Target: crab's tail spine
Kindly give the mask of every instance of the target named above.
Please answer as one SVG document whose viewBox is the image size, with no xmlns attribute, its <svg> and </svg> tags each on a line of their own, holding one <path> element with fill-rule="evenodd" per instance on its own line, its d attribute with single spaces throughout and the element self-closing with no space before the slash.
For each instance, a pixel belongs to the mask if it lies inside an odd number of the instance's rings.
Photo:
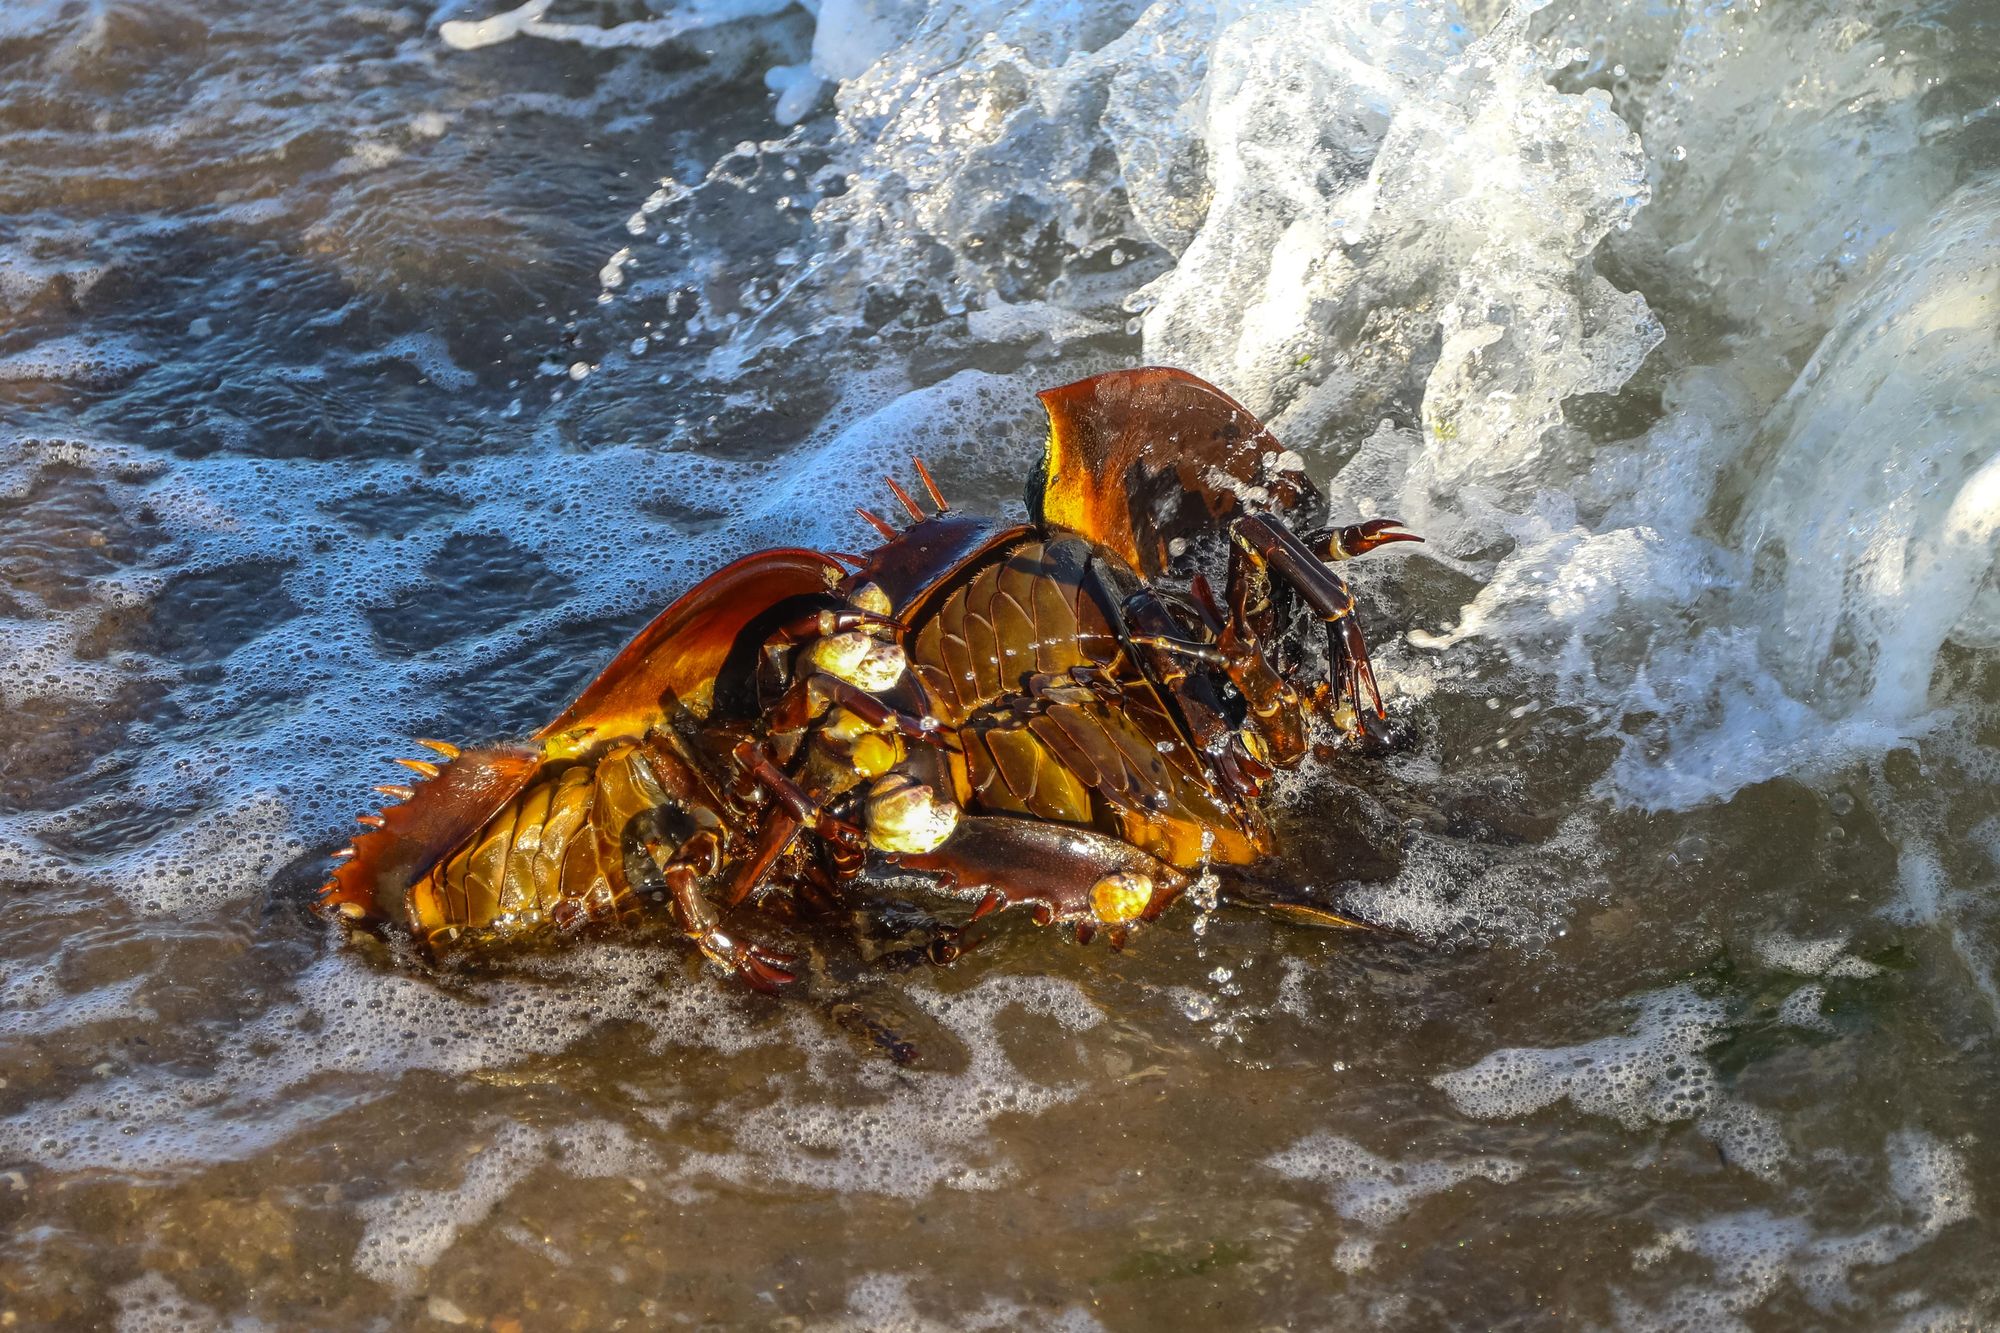
<svg viewBox="0 0 2000 1333">
<path fill-rule="evenodd" d="M 386 784 L 375 789 L 393 799 L 378 812 L 357 817 L 365 829 L 335 854 L 336 865 L 318 900 L 319 911 L 355 925 L 372 926 L 393 920 L 408 927 L 407 898 L 410 889 L 475 833 L 524 786 L 541 765 L 542 749 L 524 744 L 459 749 L 444 742 L 421 741 L 439 760 L 398 760 L 421 779 L 412 785 Z"/>
</svg>

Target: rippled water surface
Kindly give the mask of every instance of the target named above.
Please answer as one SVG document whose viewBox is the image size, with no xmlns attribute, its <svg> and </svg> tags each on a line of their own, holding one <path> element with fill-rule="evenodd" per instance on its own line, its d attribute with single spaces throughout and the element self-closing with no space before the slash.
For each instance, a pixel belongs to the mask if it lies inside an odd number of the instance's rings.
<svg viewBox="0 0 2000 1333">
<path fill-rule="evenodd" d="M 0 30 L 0 1321 L 11 1327 L 1536 1328 L 1976 1328 L 1998 1322 L 2000 915 L 2000 578 L 2000 10 L 1987 3 L 1433 4 L 1351 0 L 889 0 L 348 4 L 338 0 L 9 0 Z M 1407 750 L 1302 774 L 1284 796 L 1288 873 L 1403 931 L 1365 940 L 1184 906 L 1117 956 L 1008 920 L 950 969 L 909 963 L 916 914 L 877 910 L 783 926 L 810 975 L 782 1001 L 724 984 L 671 939 L 631 938 L 486 971 L 431 972 L 332 935 L 308 910 L 330 853 L 410 735 L 502 738 L 537 726 L 653 611 L 719 561 L 769 543 L 866 544 L 851 507 L 918 451 L 962 507 L 1014 510 L 1040 445 L 1033 390 L 1140 361 L 1188 366 L 1243 398 L 1330 486 L 1338 510 L 1402 517 L 1431 541 L 1355 568 Z"/>
</svg>

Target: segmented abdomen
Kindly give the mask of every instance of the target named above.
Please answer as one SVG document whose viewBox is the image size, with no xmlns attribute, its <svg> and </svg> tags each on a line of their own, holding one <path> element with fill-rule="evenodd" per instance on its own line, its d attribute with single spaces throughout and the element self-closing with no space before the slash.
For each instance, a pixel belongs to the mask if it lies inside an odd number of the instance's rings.
<svg viewBox="0 0 2000 1333">
<path fill-rule="evenodd" d="M 676 832 L 667 825 L 683 809 L 662 785 L 654 766 L 636 746 L 620 743 L 592 760 L 545 768 L 481 828 L 477 836 L 441 862 L 411 888 L 407 901 L 411 929 L 437 948 L 467 936 L 497 942 L 592 922 L 636 919 L 641 908 L 628 871 L 628 855 L 644 856 L 647 841 L 661 842 Z"/>
<path fill-rule="evenodd" d="M 1260 822 L 1220 800 L 1157 691 L 1125 656 L 1109 615 L 1086 583 L 1090 547 L 1072 538 L 1052 542 L 1026 541 L 978 570 L 942 601 L 919 628 L 910 662 L 939 721 L 958 730 L 964 749 L 962 802 L 977 813 L 1011 814 L 1100 828 L 1180 866 L 1192 866 L 1208 856 L 1233 862 L 1254 860 L 1263 835 Z"/>
</svg>

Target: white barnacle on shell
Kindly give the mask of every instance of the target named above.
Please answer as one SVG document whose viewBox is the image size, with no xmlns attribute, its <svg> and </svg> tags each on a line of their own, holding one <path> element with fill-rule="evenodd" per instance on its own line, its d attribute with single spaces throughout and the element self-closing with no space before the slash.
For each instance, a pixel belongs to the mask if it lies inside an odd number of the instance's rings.
<svg viewBox="0 0 2000 1333">
<path fill-rule="evenodd" d="M 907 668 L 907 661 L 899 645 L 883 642 L 859 631 L 823 637 L 813 645 L 809 658 L 817 669 L 859 688 L 871 692 L 889 689 L 899 681 Z"/>
<path fill-rule="evenodd" d="M 869 845 L 885 852 L 920 854 L 935 850 L 954 832 L 960 813 L 956 805 L 941 798 L 928 786 L 901 774 L 891 773 L 877 780 L 870 788 L 867 807 Z"/>
<path fill-rule="evenodd" d="M 893 608 L 890 598 L 879 585 L 869 582 L 862 585 L 849 598 L 851 605 L 858 609 L 873 614 L 886 616 L 892 614 Z"/>
</svg>

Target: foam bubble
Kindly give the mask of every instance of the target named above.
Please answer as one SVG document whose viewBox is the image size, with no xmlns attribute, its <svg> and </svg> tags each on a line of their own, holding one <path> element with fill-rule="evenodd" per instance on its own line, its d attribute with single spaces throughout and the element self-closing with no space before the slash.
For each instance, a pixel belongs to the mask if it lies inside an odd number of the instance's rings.
<svg viewBox="0 0 2000 1333">
<path fill-rule="evenodd" d="M 1378 1243 L 1374 1239 L 1363 1237 L 1352 1237 L 1342 1241 L 1336 1246 L 1333 1258 L 1334 1265 L 1339 1271 L 1351 1275 L 1357 1274 L 1372 1266 Z"/>
<path fill-rule="evenodd" d="M 425 332 L 400 335 L 383 345 L 381 356 L 386 359 L 403 361 L 414 367 L 431 382 L 446 390 L 464 390 L 477 383 L 477 377 L 454 361 L 444 340 L 435 334 Z"/>
<path fill-rule="evenodd" d="M 1894 1327 L 1897 1333 L 1977 1333 L 1985 1324 L 1981 1317 L 1963 1308 L 1942 1304 L 1932 1304 L 1903 1314 Z"/>
<path fill-rule="evenodd" d="M 550 1140 L 557 1153 L 558 1166 L 567 1174 L 586 1179 L 630 1177 L 636 1173 L 656 1171 L 660 1165 L 657 1155 L 623 1126 L 604 1120 L 588 1120 L 561 1126 L 550 1133 Z"/>
<path fill-rule="evenodd" d="M 684 1169 L 744 1184 L 778 1182 L 825 1190 L 919 1197 L 940 1185 L 967 1190 L 998 1189 L 1014 1176 L 1014 1165 L 990 1156 L 988 1126 L 999 1115 L 1034 1116 L 1071 1101 L 1081 1094 L 1080 1086 L 1038 1084 L 1024 1078 L 998 1039 L 1010 1010 L 1037 1016 L 1068 1032 L 1089 1030 L 1103 1017 L 1074 984 L 1051 977 L 989 977 L 970 990 L 952 993 L 922 987 L 908 997 L 952 1032 L 967 1050 L 967 1066 L 960 1072 L 897 1071 L 880 1064 L 854 1069 L 850 1048 L 795 1027 L 793 1036 L 808 1052 L 810 1081 L 834 1087 L 854 1080 L 868 1100 L 862 1107 L 831 1098 L 758 1099 L 732 1114 L 734 1149 L 725 1153 L 690 1152 Z"/>
<path fill-rule="evenodd" d="M 474 1150 L 457 1185 L 421 1187 L 364 1201 L 358 1210 L 366 1225 L 354 1257 L 355 1268 L 364 1275 L 404 1292 L 417 1291 L 425 1274 L 450 1247 L 461 1230 L 485 1219 L 505 1196 L 543 1160 L 546 1136 L 510 1122 Z"/>
<path fill-rule="evenodd" d="M 109 387 L 127 381 L 158 361 L 128 340 L 84 335 L 56 337 L 0 358 L 0 383 L 48 381 L 93 388 Z"/>
<path fill-rule="evenodd" d="M 1901 1219 L 1850 1231 L 1822 1233 L 1805 1218 L 1778 1214 L 1766 1209 L 1747 1209 L 1666 1229 L 1634 1255 L 1634 1268 L 1644 1274 L 1679 1253 L 1698 1257 L 1708 1268 L 1708 1278 L 1695 1285 L 1679 1287 L 1649 1302 L 1620 1291 L 1615 1297 L 1621 1327 L 1648 1330 L 1741 1329 L 1751 1327 L 1744 1318 L 1789 1285 L 1822 1315 L 1855 1304 L 1850 1282 L 1855 1269 L 1880 1267 L 1915 1252 L 1949 1226 L 1971 1216 L 1972 1198 L 1964 1164 L 1959 1155 L 1920 1129 L 1910 1128 L 1891 1133 L 1884 1145 L 1888 1183 L 1900 1206 Z"/>
<path fill-rule="evenodd" d="M 1312 1135 L 1264 1161 L 1264 1165 L 1294 1179 L 1324 1183 L 1338 1215 L 1366 1227 L 1379 1230 L 1396 1220 L 1423 1199 L 1475 1178 L 1505 1185 L 1521 1178 L 1522 1164 L 1509 1158 L 1485 1157 L 1445 1160 L 1415 1158 L 1393 1161 L 1377 1156 L 1346 1137 L 1325 1133 Z"/>
<path fill-rule="evenodd" d="M 1849 937 L 1846 933 L 1815 939 L 1801 939 L 1779 931 L 1758 939 L 1755 946 L 1758 957 L 1770 966 L 1807 976 L 1823 976 L 1845 952 Z"/>
<path fill-rule="evenodd" d="M 900 1273 L 870 1273 L 857 1278 L 848 1288 L 846 1314 L 809 1326 L 824 1333 L 945 1333 L 954 1329 L 975 1333 L 1031 1327 L 1058 1333 L 1100 1333 L 1104 1327 L 1092 1314 L 1077 1305 L 1054 1312 L 1031 1310 L 1014 1301 L 993 1296 L 972 1310 L 955 1310 L 948 1320 L 924 1315 L 910 1289 L 919 1279 Z"/>
<path fill-rule="evenodd" d="M 1727 1018 L 1723 1006 L 1682 985 L 1642 996 L 1632 1032 L 1567 1047 L 1501 1049 L 1472 1065 L 1431 1079 L 1463 1113 L 1486 1119 L 1517 1119 L 1566 1100 L 1581 1114 L 1607 1116 L 1635 1131 L 1651 1123 L 1697 1121 L 1701 1132 L 1720 1146 L 1731 1165 L 1770 1179 L 1790 1154 L 1775 1116 L 1726 1094 L 1705 1052 L 1724 1034 Z"/>
<path fill-rule="evenodd" d="M 1571 907 L 1593 884 L 1589 873 L 1605 855 L 1595 812 L 1580 810 L 1567 817 L 1552 836 L 1527 848 L 1512 849 L 1420 831 L 1408 838 L 1401 866 L 1390 881 L 1353 886 L 1348 898 L 1353 910 L 1365 920 L 1395 927 L 1432 942 L 1454 942 L 1470 938 L 1503 939 L 1516 947 L 1533 948 L 1564 930 Z"/>
<path fill-rule="evenodd" d="M 1697 1124 L 1698 1131 L 1713 1143 L 1726 1164 L 1766 1181 L 1776 1182 L 1793 1156 L 1783 1128 L 1775 1113 L 1736 1098 L 1724 1096 L 1715 1099 Z"/>
<path fill-rule="evenodd" d="M 554 0 L 527 0 L 516 8 L 481 20 L 450 20 L 439 25 L 438 35 L 449 47 L 469 51 L 526 36 L 602 48 L 659 46 L 725 23 L 775 14 L 789 8 L 793 0 L 684 0 L 670 13 L 653 19 L 628 21 L 608 28 L 586 23 L 548 20 L 545 16 Z"/>
<path fill-rule="evenodd" d="M 314 962 L 296 978 L 297 1001 L 272 1007 L 231 1032 L 214 1052 L 212 1073 L 192 1077 L 160 1066 L 143 1067 L 0 1120 L 0 1152 L 73 1170 L 89 1168 L 157 1172 L 184 1165 L 251 1158 L 325 1118 L 328 1108 L 296 1093 L 330 1074 L 355 1076 L 346 1106 L 389 1094 L 395 1080 L 416 1069 L 462 1074 L 568 1048 L 609 1018 L 627 1018 L 646 1027 L 658 1047 L 689 1044 L 727 1056 L 780 1038 L 750 1023 L 722 988 L 708 985 L 660 985 L 661 957 L 647 948 L 607 945 L 550 960 L 542 977 L 519 976 L 447 987 L 432 978 L 377 969 L 350 951 L 334 950 Z M 605 1160 L 606 1144 L 588 1137 L 562 1141 L 582 1170 Z"/>
<path fill-rule="evenodd" d="M 117 1333 L 256 1333 L 271 1327 L 259 1320 L 245 1316 L 222 1317 L 213 1309 L 187 1297 L 162 1274 L 153 1271 L 112 1288 L 109 1293 L 116 1305 L 115 1326 Z"/>
<path fill-rule="evenodd" d="M 1810 1031 L 1830 1033 L 1836 1030 L 1831 1022 L 1821 1012 L 1827 994 L 1822 985 L 1812 984 L 1799 987 L 1781 1003 L 1778 1013 L 1779 1021 Z"/>
<path fill-rule="evenodd" d="M 1439 1075 L 1432 1080 L 1464 1114 L 1491 1119 L 1521 1117 L 1567 1099 L 1582 1113 L 1610 1116 L 1633 1130 L 1650 1123 L 1694 1119 L 1707 1109 L 1717 1094 L 1715 1075 L 1702 1054 L 1722 1032 L 1727 1017 L 1720 1003 L 1700 997 L 1687 987 L 1675 987 L 1643 997 L 1632 1032 L 1570 1047 L 1505 1049 L 1493 1052 L 1468 1068 Z"/>
<path fill-rule="evenodd" d="M 60 982 L 61 958 L 0 968 L 0 1035 L 45 1035 L 121 1018 L 144 1022 L 156 1019 L 155 1012 L 136 998 L 146 978 L 132 977 L 73 992 L 64 989 Z"/>
</svg>

